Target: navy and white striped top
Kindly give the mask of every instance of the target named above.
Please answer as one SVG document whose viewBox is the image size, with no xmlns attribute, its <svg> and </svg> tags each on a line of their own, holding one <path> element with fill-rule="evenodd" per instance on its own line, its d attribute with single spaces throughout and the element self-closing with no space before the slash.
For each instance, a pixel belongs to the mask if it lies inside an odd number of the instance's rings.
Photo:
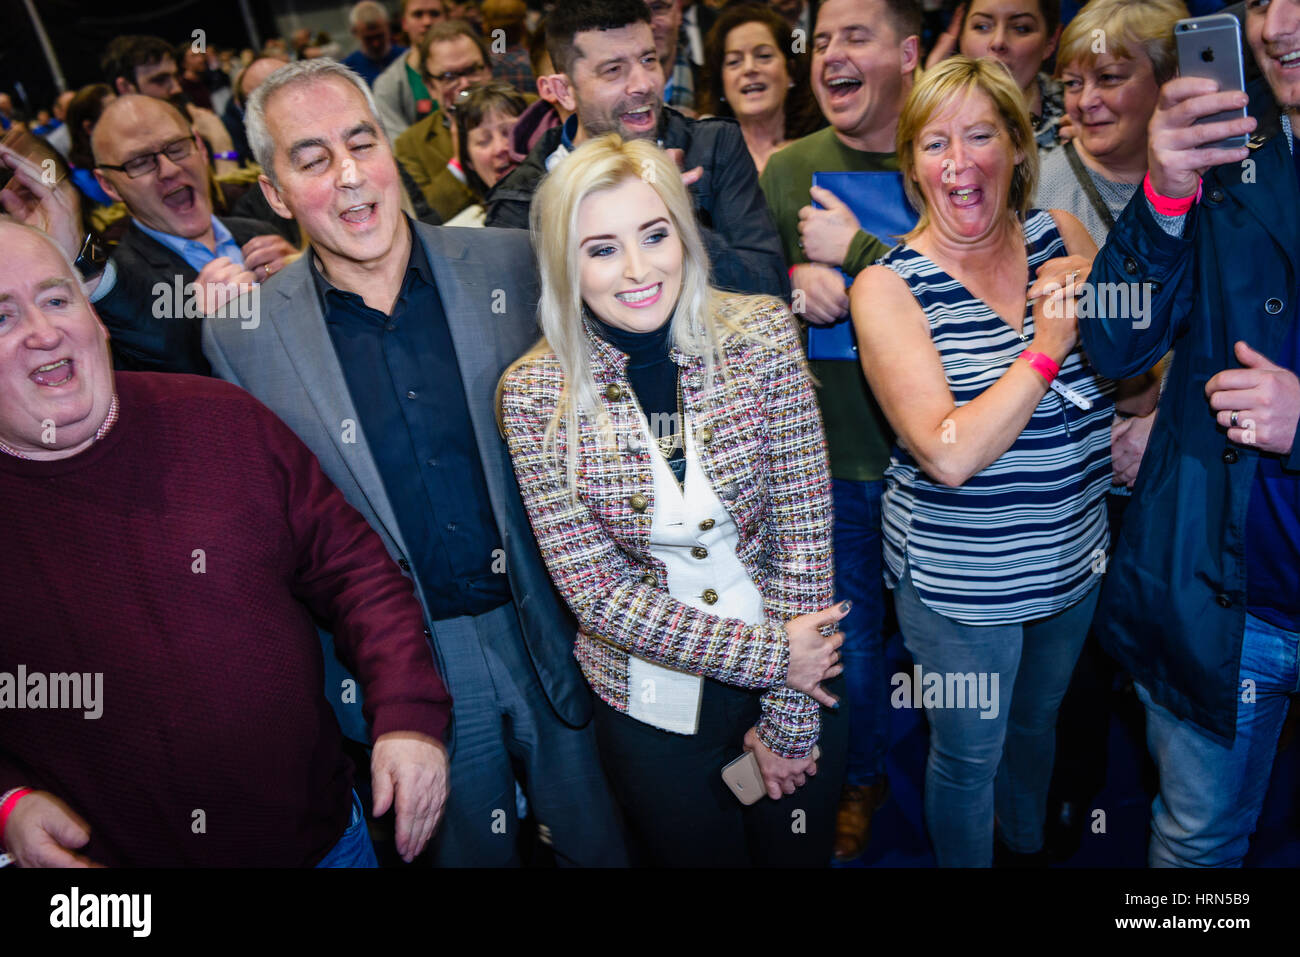
<svg viewBox="0 0 1300 957">
<path fill-rule="evenodd" d="M 920 599 L 932 610 L 962 623 L 980 625 L 1024 622 L 1054 614 L 1079 601 L 1095 583 L 1109 545 L 1104 496 L 1111 482 L 1110 439 L 1114 384 L 1091 369 L 1077 346 L 1061 366 L 1060 381 L 1093 401 L 1090 411 L 1080 409 L 1052 390 L 1047 390 L 1020 436 L 1002 456 L 958 488 L 948 488 L 923 473 L 909 453 L 896 444 L 885 478 L 883 525 L 887 583 L 894 588 L 907 566 Z M 879 261 L 904 279 L 926 315 L 956 406 L 966 405 L 999 380 L 1033 339 L 1032 307 L 1026 306 L 1022 334 L 1018 334 L 986 304 L 927 257 L 901 243 Z M 1049 211 L 1029 212 L 1023 225 L 1030 278 L 1044 261 L 1068 254 Z"/>
</svg>

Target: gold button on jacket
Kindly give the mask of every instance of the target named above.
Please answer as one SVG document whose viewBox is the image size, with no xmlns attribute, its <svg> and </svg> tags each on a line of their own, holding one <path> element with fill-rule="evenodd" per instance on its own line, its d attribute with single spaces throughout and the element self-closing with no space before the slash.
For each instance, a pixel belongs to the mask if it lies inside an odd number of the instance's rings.
<svg viewBox="0 0 1300 957">
<path fill-rule="evenodd" d="M 638 492 L 633 494 L 628 500 L 631 507 L 638 512 L 644 512 L 648 505 L 648 498 L 643 494 Z"/>
<path fill-rule="evenodd" d="M 717 602 L 719 597 L 717 592 L 713 589 L 706 589 L 701 596 L 705 603 L 709 605 L 713 605 Z"/>
</svg>

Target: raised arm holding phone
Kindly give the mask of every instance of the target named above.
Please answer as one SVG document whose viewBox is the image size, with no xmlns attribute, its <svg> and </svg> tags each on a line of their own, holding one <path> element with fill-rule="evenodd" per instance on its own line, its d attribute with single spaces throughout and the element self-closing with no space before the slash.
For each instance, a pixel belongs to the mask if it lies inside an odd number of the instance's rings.
<svg viewBox="0 0 1300 957">
<path fill-rule="evenodd" d="M 1300 264 L 1300 180 L 1294 124 L 1300 110 L 1300 77 L 1289 58 L 1300 50 L 1300 1 L 1252 0 L 1245 9 L 1245 36 L 1264 77 L 1248 91 L 1223 89 L 1215 79 L 1185 75 L 1165 83 L 1149 127 L 1149 172 L 1143 192 L 1119 217 L 1087 280 L 1099 291 L 1150 282 L 1151 312 L 1143 323 L 1100 306 L 1098 317 L 1080 325 L 1084 346 L 1101 372 L 1115 377 L 1146 369 L 1173 346 L 1174 357 L 1161 405 L 1104 589 L 1098 622 L 1104 645 L 1133 676 L 1147 711 L 1147 742 L 1160 772 L 1160 792 L 1153 806 L 1148 862 L 1154 866 L 1241 866 L 1259 816 L 1288 702 L 1298 685 L 1296 655 L 1300 632 L 1300 456 L 1295 439 L 1300 412 L 1300 337 L 1297 333 L 1297 268 Z M 1256 133 L 1245 146 L 1223 146 L 1222 140 Z M 1200 70 L 1199 57 L 1179 62 L 1184 74 Z M 1249 105 L 1249 116 L 1215 117 Z"/>
</svg>

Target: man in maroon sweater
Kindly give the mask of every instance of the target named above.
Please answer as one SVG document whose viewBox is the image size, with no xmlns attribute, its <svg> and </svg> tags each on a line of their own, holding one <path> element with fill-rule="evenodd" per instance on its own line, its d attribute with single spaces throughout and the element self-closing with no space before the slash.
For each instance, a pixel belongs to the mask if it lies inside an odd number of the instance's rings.
<svg viewBox="0 0 1300 957">
<path fill-rule="evenodd" d="M 376 816 L 396 805 L 398 851 L 410 861 L 437 826 L 448 791 L 445 738 L 451 705 L 425 639 L 421 606 L 380 540 L 325 476 L 310 451 L 264 406 L 235 386 L 194 376 L 111 372 L 106 335 L 61 249 L 34 228 L 0 222 L 0 525 L 0 841 L 21 866 L 298 866 L 373 861 L 363 819 L 358 822 L 338 724 L 323 694 L 323 661 L 314 620 L 327 625 L 360 683 L 373 736 L 372 773 Z"/>
</svg>

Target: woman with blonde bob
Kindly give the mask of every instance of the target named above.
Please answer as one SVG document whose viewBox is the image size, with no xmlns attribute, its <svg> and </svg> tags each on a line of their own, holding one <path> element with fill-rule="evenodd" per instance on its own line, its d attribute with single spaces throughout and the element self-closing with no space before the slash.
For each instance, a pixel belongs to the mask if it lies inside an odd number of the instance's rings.
<svg viewBox="0 0 1300 957">
<path fill-rule="evenodd" d="M 1036 201 L 1040 206 L 1065 209 L 1080 219 L 1097 245 L 1102 245 L 1117 217 L 1137 190 L 1147 171 L 1147 128 L 1159 97 L 1160 87 L 1178 72 L 1173 27 L 1190 14 L 1181 0 L 1090 0 L 1070 23 L 1061 39 L 1057 72 L 1064 89 L 1064 107 L 1076 135 L 1062 149 L 1043 154 L 1041 176 Z"/>
<path fill-rule="evenodd" d="M 1079 350 L 1072 290 L 1086 276 L 1097 247 L 1069 213 L 1030 209 L 1039 163 L 1021 91 L 1000 63 L 957 55 L 928 71 L 912 91 L 900 117 L 896 146 L 907 193 L 920 215 L 917 228 L 852 285 L 851 310 L 867 380 L 899 437 L 882 496 L 886 572 L 905 642 L 923 676 L 909 697 L 927 708 L 931 731 L 925 794 L 926 819 L 940 866 L 988 866 L 993 860 L 995 830 L 1012 861 L 1041 862 L 1047 788 L 1052 768 L 1056 714 L 1093 614 L 1108 541 L 1104 494 L 1108 484 L 1112 384 L 1095 375 Z"/>
<path fill-rule="evenodd" d="M 820 683 L 840 674 L 836 624 L 846 609 L 832 604 L 829 475 L 819 414 L 790 312 L 777 299 L 729 295 L 709 286 L 709 263 L 680 171 L 656 145 L 611 134 L 584 144 L 546 176 L 533 203 L 531 227 L 541 271 L 540 342 L 507 370 L 499 385 L 499 413 L 526 508 L 551 576 L 579 623 L 575 654 L 594 694 L 596 732 L 604 766 L 629 825 L 635 856 L 662 865 L 825 864 L 829 859 L 844 750 L 843 736 L 824 735 L 819 704 L 837 704 Z M 744 806 L 727 789 L 721 770 L 750 751 L 759 776 L 750 784 L 771 799 Z M 791 833 L 794 808 L 806 812 L 806 833 Z"/>
</svg>

